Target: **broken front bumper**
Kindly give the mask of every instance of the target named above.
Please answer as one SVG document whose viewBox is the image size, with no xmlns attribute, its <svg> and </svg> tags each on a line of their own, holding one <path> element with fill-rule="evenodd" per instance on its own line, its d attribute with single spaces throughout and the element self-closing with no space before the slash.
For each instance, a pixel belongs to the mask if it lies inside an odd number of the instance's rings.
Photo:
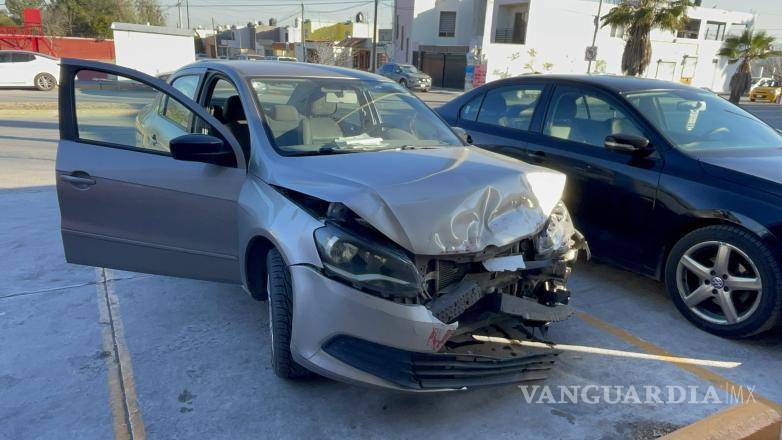
<svg viewBox="0 0 782 440">
<path fill-rule="evenodd" d="M 449 390 L 477 386 L 495 385 L 542 379 L 553 362 L 552 351 L 546 350 L 542 353 L 520 352 L 517 347 L 503 348 L 491 343 L 479 343 L 471 338 L 468 331 L 459 337 L 452 337 L 459 327 L 458 323 L 446 324 L 438 320 L 426 306 L 400 304 L 370 295 L 323 276 L 316 268 L 296 264 L 290 268 L 294 293 L 292 338 L 291 347 L 294 359 L 303 366 L 325 376 L 344 381 L 408 391 Z"/>
</svg>

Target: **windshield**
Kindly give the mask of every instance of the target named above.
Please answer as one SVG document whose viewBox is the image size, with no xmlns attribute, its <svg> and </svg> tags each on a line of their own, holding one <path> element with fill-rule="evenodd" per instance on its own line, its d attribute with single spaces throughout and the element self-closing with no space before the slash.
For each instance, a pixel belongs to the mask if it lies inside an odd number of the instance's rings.
<svg viewBox="0 0 782 440">
<path fill-rule="evenodd" d="M 400 65 L 400 69 L 405 72 L 410 73 L 418 73 L 419 71 L 415 66 L 411 65 Z"/>
<path fill-rule="evenodd" d="M 343 79 L 311 78 L 290 79 L 284 78 L 253 78 L 251 82 L 276 147 L 281 153 L 291 155 L 331 154 L 345 152 L 368 151 L 396 148 L 418 148 L 463 145 L 457 136 L 427 106 L 401 86 L 390 82 L 367 81 Z"/>
<path fill-rule="evenodd" d="M 696 90 L 661 90 L 629 93 L 624 96 L 664 135 L 679 149 L 686 151 L 701 151 L 739 149 L 761 149 L 782 148 L 782 136 L 772 128 L 749 113 L 712 93 Z"/>
</svg>

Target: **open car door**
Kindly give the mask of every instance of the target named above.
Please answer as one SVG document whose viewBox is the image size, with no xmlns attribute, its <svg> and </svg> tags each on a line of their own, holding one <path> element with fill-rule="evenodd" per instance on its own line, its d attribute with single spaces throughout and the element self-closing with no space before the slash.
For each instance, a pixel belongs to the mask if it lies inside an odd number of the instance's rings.
<svg viewBox="0 0 782 440">
<path fill-rule="evenodd" d="M 246 158 L 231 132 L 196 102 L 205 69 L 201 68 L 186 69 L 178 78 L 191 75 L 179 90 L 156 78 L 120 66 L 82 60 L 62 59 L 59 98 L 60 138 L 56 162 L 57 189 L 61 216 L 61 231 L 67 262 L 147 273 L 240 283 L 237 222 L 237 198 L 246 176 Z M 181 155 L 188 150 L 172 148 L 177 139 L 182 140 L 173 147 L 206 145 L 223 149 L 221 162 Z"/>
</svg>

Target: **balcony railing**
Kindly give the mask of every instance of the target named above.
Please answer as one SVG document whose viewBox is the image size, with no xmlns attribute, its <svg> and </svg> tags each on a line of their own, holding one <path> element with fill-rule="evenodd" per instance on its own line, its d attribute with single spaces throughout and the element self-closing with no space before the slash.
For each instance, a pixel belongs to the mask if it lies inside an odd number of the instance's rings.
<svg viewBox="0 0 782 440">
<path fill-rule="evenodd" d="M 498 28 L 495 30 L 494 41 L 495 43 L 508 44 L 525 44 L 525 40 L 523 36 L 526 33 L 522 30 L 514 39 L 514 30 L 513 26 L 508 28 Z"/>
</svg>

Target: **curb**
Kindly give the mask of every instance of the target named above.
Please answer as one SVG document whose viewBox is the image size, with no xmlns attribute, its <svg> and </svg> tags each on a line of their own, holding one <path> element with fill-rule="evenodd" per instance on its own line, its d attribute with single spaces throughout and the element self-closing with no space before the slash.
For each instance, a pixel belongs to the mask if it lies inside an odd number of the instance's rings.
<svg viewBox="0 0 782 440">
<path fill-rule="evenodd" d="M 734 406 L 719 412 L 660 438 L 668 440 L 780 440 L 782 425 L 782 415 L 774 407 L 755 401 Z"/>
</svg>

